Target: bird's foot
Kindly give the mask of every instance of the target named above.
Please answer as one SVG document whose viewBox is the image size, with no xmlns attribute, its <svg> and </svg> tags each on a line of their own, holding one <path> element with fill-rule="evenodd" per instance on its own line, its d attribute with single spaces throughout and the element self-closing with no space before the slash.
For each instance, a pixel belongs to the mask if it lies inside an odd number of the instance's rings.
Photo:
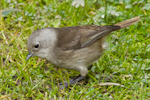
<svg viewBox="0 0 150 100">
<path fill-rule="evenodd" d="M 69 83 L 68 82 L 64 83 L 64 86 L 61 82 L 59 85 L 61 90 L 65 88 L 67 88 L 71 85 L 75 84 L 75 83 L 80 81 L 84 79 L 85 77 L 86 76 L 82 76 L 80 75 L 76 77 L 72 79 L 71 79 Z"/>
</svg>

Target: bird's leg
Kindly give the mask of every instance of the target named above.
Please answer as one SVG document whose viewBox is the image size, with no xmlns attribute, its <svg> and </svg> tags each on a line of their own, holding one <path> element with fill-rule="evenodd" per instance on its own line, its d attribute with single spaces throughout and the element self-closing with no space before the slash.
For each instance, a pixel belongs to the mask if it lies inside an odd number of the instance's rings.
<svg viewBox="0 0 150 100">
<path fill-rule="evenodd" d="M 84 79 L 86 76 L 83 76 L 79 75 L 74 78 L 70 80 L 70 85 L 76 84 L 75 83 L 80 81 Z M 61 89 L 68 88 L 68 83 L 64 83 L 64 87 L 61 87 Z M 92 67 L 92 65 L 88 67 L 88 69 L 89 71 Z M 63 84 L 59 85 L 62 86 L 62 85 Z"/>
<path fill-rule="evenodd" d="M 72 83 L 72 81 L 76 81 L 77 82 L 76 80 L 77 80 L 79 81 L 82 80 L 82 78 L 79 78 L 84 76 L 79 75 L 74 78 L 70 80 L 70 85 Z M 90 70 L 92 68 L 92 65 L 88 67 L 88 70 Z M 79 79 L 81 79 L 79 80 Z M 84 78 L 83 78 L 84 79 Z"/>
<path fill-rule="evenodd" d="M 84 79 L 86 77 L 84 76 L 78 75 L 80 76 L 78 76 L 75 78 L 70 80 L 70 85 L 76 84 L 75 83 L 80 81 Z M 61 89 L 68 88 L 68 83 L 64 83 L 64 87 L 59 88 Z"/>
</svg>

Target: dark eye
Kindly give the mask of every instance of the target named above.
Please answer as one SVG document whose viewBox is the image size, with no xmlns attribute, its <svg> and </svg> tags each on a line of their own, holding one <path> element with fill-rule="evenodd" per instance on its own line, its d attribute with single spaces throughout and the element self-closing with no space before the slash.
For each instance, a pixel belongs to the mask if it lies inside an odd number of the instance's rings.
<svg viewBox="0 0 150 100">
<path fill-rule="evenodd" d="M 39 46 L 39 44 L 37 44 L 33 47 L 38 48 Z"/>
</svg>

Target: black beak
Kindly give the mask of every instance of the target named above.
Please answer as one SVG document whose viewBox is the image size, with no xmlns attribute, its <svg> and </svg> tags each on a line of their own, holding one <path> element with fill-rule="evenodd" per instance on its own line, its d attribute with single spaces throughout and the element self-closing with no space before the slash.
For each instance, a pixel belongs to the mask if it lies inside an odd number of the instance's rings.
<svg viewBox="0 0 150 100">
<path fill-rule="evenodd" d="M 29 52 L 26 58 L 26 61 L 33 56 L 34 52 Z"/>
</svg>

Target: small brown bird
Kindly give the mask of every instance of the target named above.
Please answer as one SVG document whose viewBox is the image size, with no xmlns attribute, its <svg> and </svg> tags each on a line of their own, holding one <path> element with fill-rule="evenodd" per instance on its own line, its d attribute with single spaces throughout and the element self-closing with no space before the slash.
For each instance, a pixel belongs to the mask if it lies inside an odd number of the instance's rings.
<svg viewBox="0 0 150 100">
<path fill-rule="evenodd" d="M 127 27 L 139 21 L 141 17 L 134 17 L 134 18 L 118 23 L 113 25 L 105 26 L 88 25 L 82 26 L 76 26 L 60 28 L 51 28 L 53 27 L 47 28 L 39 29 L 33 32 L 30 36 L 28 40 L 27 47 L 29 52 L 27 56 L 26 60 L 33 56 L 38 56 L 38 57 L 47 59 L 49 62 L 58 67 L 70 69 L 72 69 L 80 72 L 81 76 L 71 80 L 69 84 L 73 84 L 83 79 L 84 79 L 88 72 L 88 69 L 90 69 L 93 63 L 97 61 L 102 55 L 105 48 L 104 45 L 106 36 L 111 32 L 114 31 Z M 68 87 L 68 84 L 66 82 L 65 87 Z"/>
</svg>

